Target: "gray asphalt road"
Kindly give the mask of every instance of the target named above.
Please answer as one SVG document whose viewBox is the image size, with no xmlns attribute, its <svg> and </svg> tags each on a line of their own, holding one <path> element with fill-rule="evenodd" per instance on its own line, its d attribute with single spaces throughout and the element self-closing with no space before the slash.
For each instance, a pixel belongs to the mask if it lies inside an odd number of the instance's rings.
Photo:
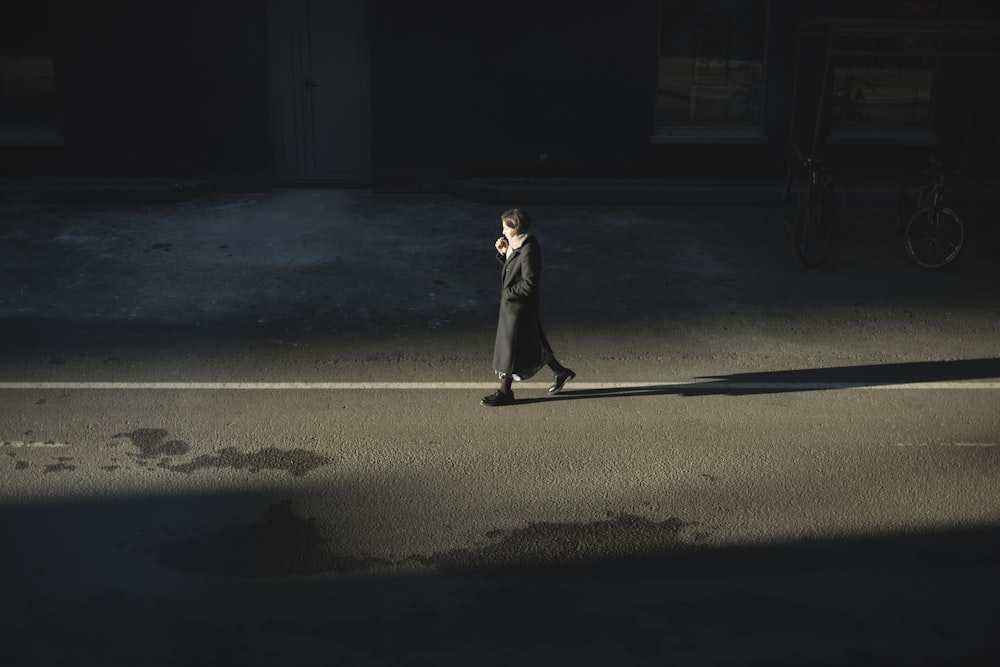
<svg viewBox="0 0 1000 667">
<path fill-rule="evenodd" d="M 493 410 L 477 404 L 488 389 L 497 273 L 491 251 L 499 210 L 441 197 L 302 190 L 257 197 L 223 196 L 154 207 L 4 208 L 0 378 L 0 660 L 3 664 L 488 665 L 994 664 L 996 648 L 1000 437 L 996 239 L 985 226 L 961 263 L 940 274 L 908 267 L 874 210 L 846 221 L 831 264 L 813 272 L 799 268 L 787 244 L 780 209 L 730 207 L 535 207 L 545 255 L 545 316 L 552 343 L 579 376 L 560 397 L 546 397 L 544 376 L 517 387 L 518 405 Z"/>
</svg>

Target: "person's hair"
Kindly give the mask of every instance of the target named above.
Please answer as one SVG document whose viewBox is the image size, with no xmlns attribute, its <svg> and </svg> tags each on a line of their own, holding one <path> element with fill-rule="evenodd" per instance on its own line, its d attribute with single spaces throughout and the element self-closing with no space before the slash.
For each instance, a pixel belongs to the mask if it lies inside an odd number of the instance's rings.
<svg viewBox="0 0 1000 667">
<path fill-rule="evenodd" d="M 518 234 L 527 232 L 530 228 L 532 223 L 531 218 L 527 211 L 519 208 L 515 208 L 504 211 L 501 216 L 502 223 L 515 229 Z"/>
</svg>

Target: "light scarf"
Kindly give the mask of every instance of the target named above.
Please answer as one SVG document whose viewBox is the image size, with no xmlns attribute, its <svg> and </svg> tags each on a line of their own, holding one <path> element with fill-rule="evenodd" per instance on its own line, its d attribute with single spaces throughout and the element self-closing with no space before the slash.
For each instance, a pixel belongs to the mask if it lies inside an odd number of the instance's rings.
<svg viewBox="0 0 1000 667">
<path fill-rule="evenodd" d="M 509 241 L 505 256 L 506 258 L 510 257 L 512 252 L 522 247 L 530 235 L 530 231 L 513 236 Z"/>
</svg>

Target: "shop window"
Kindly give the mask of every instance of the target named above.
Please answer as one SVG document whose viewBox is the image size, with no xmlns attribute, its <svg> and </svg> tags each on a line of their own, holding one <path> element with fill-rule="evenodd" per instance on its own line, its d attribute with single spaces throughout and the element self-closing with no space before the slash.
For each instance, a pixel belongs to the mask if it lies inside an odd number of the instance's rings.
<svg viewBox="0 0 1000 667">
<path fill-rule="evenodd" d="M 831 122 L 836 126 L 850 127 L 854 126 L 928 128 L 930 120 L 930 106 L 934 70 L 919 61 L 895 56 L 874 56 L 867 58 L 841 58 L 835 70 L 833 95 L 831 101 Z"/>
<path fill-rule="evenodd" d="M 946 18 L 944 3 L 935 1 L 907 2 L 900 0 L 846 0 L 831 5 L 842 17 L 851 17 L 839 27 L 835 26 L 832 60 L 833 85 L 830 103 L 830 141 L 901 141 L 907 143 L 932 143 L 937 140 L 932 133 L 932 111 L 935 86 L 942 50 L 951 39 L 927 30 L 928 23 Z M 912 25 L 920 28 L 911 32 L 906 27 Z"/>
<path fill-rule="evenodd" d="M 760 134 L 764 47 L 767 4 L 765 0 L 687 1 L 663 0 L 661 8 L 661 22 L 656 109 L 656 123 L 660 137 L 706 135 L 705 130 L 714 131 L 721 138 L 738 136 L 740 130 Z"/>
<path fill-rule="evenodd" d="M 833 139 L 866 134 L 909 133 L 930 135 L 932 100 L 937 64 L 938 40 L 934 36 L 909 34 L 903 30 L 892 34 L 872 35 L 840 34 L 835 38 L 833 58 L 833 86 L 830 102 L 830 120 Z"/>
</svg>

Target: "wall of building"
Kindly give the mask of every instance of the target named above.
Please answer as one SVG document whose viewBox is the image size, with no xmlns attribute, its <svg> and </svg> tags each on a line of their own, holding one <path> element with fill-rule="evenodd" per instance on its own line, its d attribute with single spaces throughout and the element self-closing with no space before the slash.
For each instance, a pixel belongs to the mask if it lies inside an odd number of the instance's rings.
<svg viewBox="0 0 1000 667">
<path fill-rule="evenodd" d="M 266 80 L 265 17 L 263 2 L 229 0 L 153 2 L 135 2 L 54 0 L 49 3 L 48 26 L 56 71 L 59 114 L 63 145 L 43 149 L 7 151 L 8 170 L 41 174 L 88 176 L 155 176 L 204 178 L 221 188 L 250 189 L 269 186 L 271 168 Z"/>
<path fill-rule="evenodd" d="M 517 0 L 491 5 L 443 0 L 415 3 L 404 0 L 382 0 L 370 5 L 372 60 L 374 162 L 377 180 L 387 185 L 433 181 L 452 174 L 477 175 L 593 172 L 617 175 L 647 166 L 652 128 L 659 3 L 654 0 L 623 0 L 602 5 L 599 10 L 571 2 L 529 2 Z"/>
<path fill-rule="evenodd" d="M 762 125 L 765 141 L 755 144 L 658 144 L 653 142 L 660 12 L 659 0 L 618 0 L 601 3 L 514 0 L 486 5 L 456 0 L 369 0 L 373 187 L 391 190 L 443 190 L 451 179 L 476 176 L 725 176 L 781 169 L 793 123 L 812 114 L 806 95 L 796 98 L 794 30 L 804 19 L 837 4 L 772 0 L 767 46 Z M 0 148 L 4 175 L 38 174 L 184 177 L 208 179 L 218 190 L 266 190 L 274 185 L 267 63 L 267 5 L 265 0 L 162 1 L 48 0 L 48 29 L 56 68 L 62 146 Z M 996 57 L 963 62 L 946 77 L 947 92 L 935 110 L 934 124 L 969 172 L 996 172 L 998 73 Z M 845 160 L 886 154 L 886 147 L 838 147 Z M 995 17 L 996 8 L 958 2 L 962 17 Z"/>
</svg>

